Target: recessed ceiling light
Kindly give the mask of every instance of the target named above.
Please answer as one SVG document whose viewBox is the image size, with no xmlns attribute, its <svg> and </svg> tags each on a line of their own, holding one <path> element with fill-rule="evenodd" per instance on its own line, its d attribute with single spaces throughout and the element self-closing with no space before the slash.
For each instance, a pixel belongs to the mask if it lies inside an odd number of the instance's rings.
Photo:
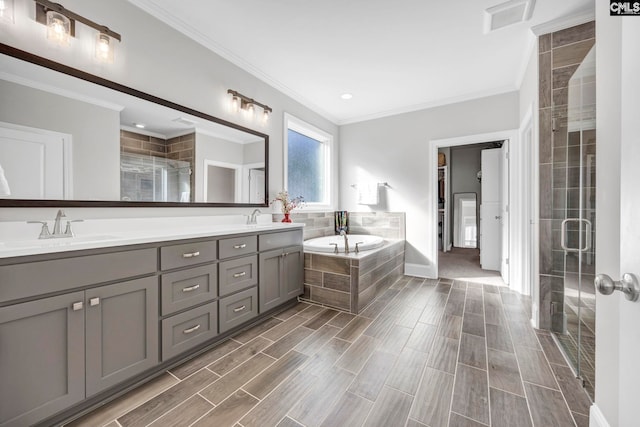
<svg viewBox="0 0 640 427">
<path fill-rule="evenodd" d="M 353 98 L 353 95 L 350 93 L 345 93 L 341 95 L 341 98 L 345 100 L 349 100 Z"/>
<path fill-rule="evenodd" d="M 145 128 L 145 124 L 139 123 L 134 123 L 134 126 L 137 128 L 143 129 Z"/>
</svg>

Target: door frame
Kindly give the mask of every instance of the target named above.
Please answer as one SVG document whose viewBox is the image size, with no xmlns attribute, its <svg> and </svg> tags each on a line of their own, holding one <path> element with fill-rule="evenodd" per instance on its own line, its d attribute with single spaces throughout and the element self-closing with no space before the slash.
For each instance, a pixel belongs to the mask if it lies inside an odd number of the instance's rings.
<svg viewBox="0 0 640 427">
<path fill-rule="evenodd" d="M 509 254 L 509 285 L 511 289 L 527 296 L 531 293 L 531 285 L 530 280 L 523 281 L 520 273 L 523 267 L 529 263 L 530 247 L 524 227 L 524 197 L 529 194 L 527 190 L 530 179 L 521 167 L 515 167 L 526 161 L 525 155 L 526 151 L 520 145 L 520 129 L 515 128 L 486 133 L 431 140 L 429 142 L 429 174 L 431 194 L 428 198 L 428 211 L 433 213 L 435 219 L 431 225 L 433 237 L 438 235 L 437 210 L 438 181 L 437 168 L 437 162 L 438 148 L 458 146 L 503 140 L 509 140 L 509 158 L 510 162 L 509 175 Z M 430 250 L 426 255 L 432 262 L 427 272 L 427 277 L 438 278 L 438 243 L 435 237 L 429 246 Z"/>
</svg>

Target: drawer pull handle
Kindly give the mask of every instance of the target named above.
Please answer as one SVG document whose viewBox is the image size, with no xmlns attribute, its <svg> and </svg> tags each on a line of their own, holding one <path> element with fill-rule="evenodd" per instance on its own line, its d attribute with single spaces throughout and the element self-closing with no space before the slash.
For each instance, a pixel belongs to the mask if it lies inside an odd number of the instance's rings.
<svg viewBox="0 0 640 427">
<path fill-rule="evenodd" d="M 83 309 L 83 302 L 76 302 L 72 304 L 72 307 L 73 311 L 78 311 Z"/>
<path fill-rule="evenodd" d="M 246 308 L 246 305 L 243 305 L 239 307 L 233 309 L 233 312 L 236 313 L 242 311 Z"/>
<path fill-rule="evenodd" d="M 246 273 L 244 270 L 243 272 L 237 273 L 233 275 L 234 278 L 238 278 L 242 277 L 246 275 Z"/>
<path fill-rule="evenodd" d="M 184 330 L 183 333 L 186 334 L 190 334 L 198 330 L 201 326 L 200 324 L 199 324 L 195 326 Z"/>
<path fill-rule="evenodd" d="M 195 285 L 183 288 L 182 291 L 183 292 L 190 292 L 199 289 L 200 285 L 199 284 L 195 284 Z"/>
<path fill-rule="evenodd" d="M 91 307 L 96 306 L 100 304 L 100 299 L 96 297 L 97 298 L 91 298 L 89 301 Z"/>
<path fill-rule="evenodd" d="M 246 248 L 247 245 L 243 243 L 243 244 L 234 245 L 234 248 L 237 249 L 242 249 Z"/>
<path fill-rule="evenodd" d="M 198 251 L 194 252 L 188 253 L 183 253 L 182 257 L 185 258 L 191 258 L 198 257 L 200 254 L 200 252 Z"/>
</svg>

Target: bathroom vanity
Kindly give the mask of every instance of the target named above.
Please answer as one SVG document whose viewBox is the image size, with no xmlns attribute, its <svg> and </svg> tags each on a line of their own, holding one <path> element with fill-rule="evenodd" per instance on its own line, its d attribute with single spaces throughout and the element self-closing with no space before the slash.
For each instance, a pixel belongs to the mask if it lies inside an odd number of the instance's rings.
<svg viewBox="0 0 640 427">
<path fill-rule="evenodd" d="M 269 223 L 262 225 L 229 225 L 189 228 L 171 233 L 143 231 L 119 237 L 115 234 L 71 242 L 55 242 L 29 247 L 17 242 L 0 242 L 0 374 L 3 384 L 0 390 L 0 426 L 19 426 L 62 421 L 152 377 L 167 368 L 178 364 L 287 305 L 303 292 L 303 272 L 302 225 Z"/>
</svg>

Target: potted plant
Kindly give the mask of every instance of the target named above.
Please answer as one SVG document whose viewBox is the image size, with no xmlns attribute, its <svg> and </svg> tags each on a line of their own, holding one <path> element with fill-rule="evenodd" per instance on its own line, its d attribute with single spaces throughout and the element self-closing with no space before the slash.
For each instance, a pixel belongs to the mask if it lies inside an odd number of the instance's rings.
<svg viewBox="0 0 640 427">
<path fill-rule="evenodd" d="M 290 213 L 295 209 L 303 206 L 304 202 L 304 198 L 301 196 L 290 198 L 288 191 L 284 190 L 278 193 L 274 200 L 271 201 L 271 205 L 276 202 L 280 202 L 281 208 L 284 215 L 282 222 L 292 222 L 290 218 Z"/>
</svg>

